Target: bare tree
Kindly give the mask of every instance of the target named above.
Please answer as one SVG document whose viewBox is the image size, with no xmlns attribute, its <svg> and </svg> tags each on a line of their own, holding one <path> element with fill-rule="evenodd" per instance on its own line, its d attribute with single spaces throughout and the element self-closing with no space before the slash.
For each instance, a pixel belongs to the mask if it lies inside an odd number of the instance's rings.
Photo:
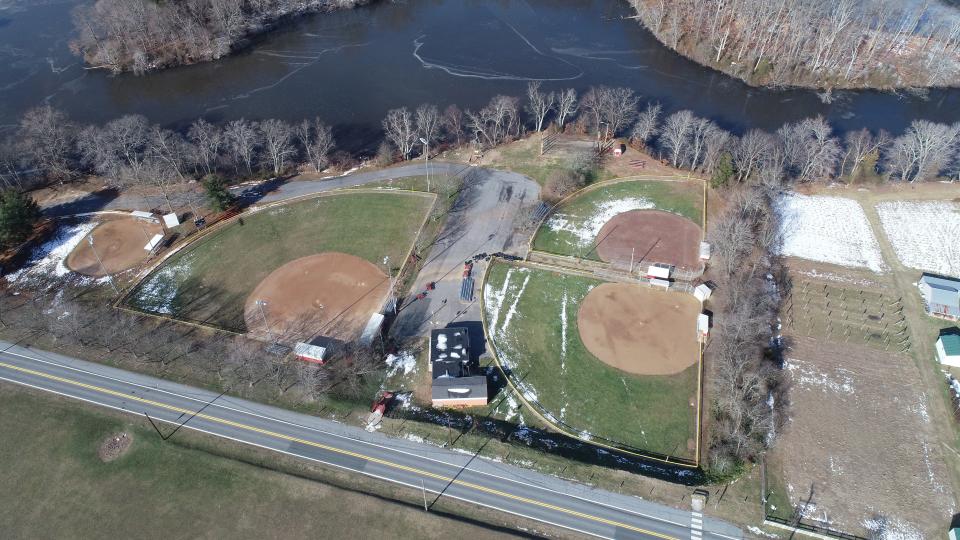
<svg viewBox="0 0 960 540">
<path fill-rule="evenodd" d="M 225 144 L 230 157 L 238 171 L 242 166 L 248 174 L 252 174 L 257 152 L 262 143 L 262 136 L 255 123 L 249 122 L 242 118 L 228 123 L 224 131 Z"/>
<path fill-rule="evenodd" d="M 464 115 L 460 108 L 455 105 L 450 105 L 445 109 L 443 117 L 443 126 L 448 136 L 454 140 L 457 147 L 461 145 L 461 139 L 464 128 Z"/>
<path fill-rule="evenodd" d="M 741 182 L 752 177 L 759 167 L 765 154 L 770 151 L 773 145 L 769 134 L 760 130 L 753 129 L 746 132 L 734 146 L 733 157 L 734 164 L 738 174 L 738 178 Z"/>
<path fill-rule="evenodd" d="M 777 131 L 786 159 L 786 169 L 792 178 L 801 183 L 817 180 L 830 180 L 833 176 L 841 154 L 841 148 L 838 140 L 831 136 L 832 130 L 822 117 L 808 118 L 794 124 L 786 124 Z"/>
<path fill-rule="evenodd" d="M 383 128 L 387 138 L 397 149 L 405 160 L 409 159 L 410 154 L 416 142 L 416 129 L 413 117 L 408 109 L 404 108 L 389 110 L 386 117 L 383 121 Z"/>
<path fill-rule="evenodd" d="M 21 120 L 17 136 L 21 147 L 33 166 L 39 170 L 46 178 L 56 180 L 62 184 L 72 177 L 71 158 L 75 135 L 75 128 L 64 113 L 48 105 L 43 105 L 26 112 Z"/>
<path fill-rule="evenodd" d="M 183 137 L 179 134 L 170 130 L 163 129 L 158 126 L 151 126 L 150 131 L 148 149 L 149 156 L 163 164 L 166 169 L 181 181 L 187 181 L 185 173 L 188 167 L 187 162 L 191 151 Z"/>
<path fill-rule="evenodd" d="M 851 180 L 857 177 L 865 160 L 869 156 L 874 154 L 878 155 L 890 142 L 890 138 L 886 131 L 880 130 L 875 137 L 868 129 L 864 128 L 860 130 L 848 132 L 845 136 L 845 150 L 840 169 L 841 174 L 846 174 Z"/>
<path fill-rule="evenodd" d="M 554 92 L 545 93 L 541 91 L 541 81 L 533 81 L 528 83 L 527 92 L 527 108 L 534 119 L 535 132 L 539 132 L 543 130 L 544 123 L 547 116 L 554 108 L 557 98 Z"/>
<path fill-rule="evenodd" d="M 439 138 L 441 127 L 441 118 L 438 109 L 435 105 L 423 104 L 418 107 L 416 111 L 416 130 L 419 138 L 422 138 L 427 141 L 428 146 L 433 145 Z"/>
<path fill-rule="evenodd" d="M 468 110 L 464 113 L 467 120 L 467 125 L 473 132 L 476 139 L 487 146 L 495 146 L 505 141 L 510 134 L 511 128 L 518 120 L 518 98 L 499 95 L 491 99 L 490 103 L 475 113 Z"/>
<path fill-rule="evenodd" d="M 264 148 L 267 158 L 272 165 L 273 174 L 277 176 L 283 173 L 290 159 L 296 155 L 296 149 L 292 143 L 293 129 L 289 124 L 280 120 L 272 119 L 260 122 L 260 130 L 263 136 Z"/>
<path fill-rule="evenodd" d="M 188 131 L 188 138 L 191 142 L 196 153 L 195 160 L 202 168 L 204 174 L 208 175 L 214 172 L 219 153 L 223 146 L 223 134 L 221 129 L 201 118 L 195 121 L 190 127 Z"/>
<path fill-rule="evenodd" d="M 566 124 L 566 120 L 576 114 L 578 107 L 577 93 L 574 89 L 570 88 L 559 93 L 557 97 L 557 121 L 558 129 L 562 132 Z"/>
<path fill-rule="evenodd" d="M 326 167 L 329 162 L 329 155 L 335 146 L 335 142 L 332 133 L 332 128 L 322 122 L 319 118 L 315 118 L 312 123 L 306 120 L 302 121 L 297 127 L 296 132 L 297 137 L 306 154 L 308 160 L 314 168 L 315 172 L 319 173 Z"/>
<path fill-rule="evenodd" d="M 659 118 L 663 107 L 657 102 L 652 102 L 639 114 L 630 136 L 631 143 L 641 147 L 646 148 L 652 138 L 656 136 L 658 131 Z"/>
<path fill-rule="evenodd" d="M 670 115 L 666 120 L 660 137 L 660 141 L 663 148 L 671 157 L 671 163 L 673 167 L 679 167 L 683 161 L 684 152 L 686 151 L 696 119 L 690 110 L 683 110 Z"/>
<path fill-rule="evenodd" d="M 933 178 L 942 172 L 949 163 L 956 150 L 960 128 L 959 124 L 949 125 L 935 123 L 924 120 L 915 120 L 903 135 L 894 139 L 885 156 L 885 168 L 889 176 L 908 182 L 923 181 Z"/>
</svg>

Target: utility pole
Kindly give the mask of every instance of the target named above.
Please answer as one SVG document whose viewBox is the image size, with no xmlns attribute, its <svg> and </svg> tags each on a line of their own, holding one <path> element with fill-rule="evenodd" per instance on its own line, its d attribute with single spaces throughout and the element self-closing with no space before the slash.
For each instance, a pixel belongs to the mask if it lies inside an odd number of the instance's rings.
<svg viewBox="0 0 960 540">
<path fill-rule="evenodd" d="M 162 178 L 157 177 L 157 183 L 160 188 L 168 206 L 169 212 L 173 215 L 175 212 L 172 206 L 172 204 L 165 189 Z"/>
<path fill-rule="evenodd" d="M 635 248 L 634 246 L 631 250 L 631 257 L 629 271 L 632 276 L 633 273 L 634 262 L 635 252 Z"/>
<path fill-rule="evenodd" d="M 106 275 L 111 286 L 115 293 L 115 294 L 119 295 L 119 291 L 114 282 L 112 276 L 106 270 L 98 253 L 94 244 L 94 240 L 92 232 L 88 237 L 88 242 L 92 249 L 100 267 L 101 271 Z"/>
<path fill-rule="evenodd" d="M 269 338 L 272 342 L 276 343 L 268 322 L 266 318 L 264 308 L 267 304 L 267 302 L 262 300 L 258 300 L 254 301 L 258 308 L 262 318 Z"/>
<path fill-rule="evenodd" d="M 427 183 L 427 191 L 430 192 L 431 190 L 430 181 L 429 158 L 429 145 L 426 139 L 421 137 L 419 140 L 424 146 L 425 167 Z"/>
</svg>

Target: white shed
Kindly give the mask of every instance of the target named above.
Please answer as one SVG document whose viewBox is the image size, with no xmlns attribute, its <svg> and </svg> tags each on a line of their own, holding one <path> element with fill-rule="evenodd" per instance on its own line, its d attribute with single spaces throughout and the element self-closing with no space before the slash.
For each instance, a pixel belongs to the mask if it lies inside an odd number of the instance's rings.
<svg viewBox="0 0 960 540">
<path fill-rule="evenodd" d="M 649 266 L 647 272 L 647 276 L 651 278 L 657 278 L 666 280 L 670 278 L 672 266 L 665 264 L 660 263 L 656 263 Z"/>
<path fill-rule="evenodd" d="M 163 216 L 163 220 L 165 228 L 172 228 L 177 227 L 180 223 L 179 219 L 176 213 L 170 213 Z"/>
<path fill-rule="evenodd" d="M 669 289 L 671 283 L 667 280 L 654 278 L 649 281 L 652 286 L 660 287 L 665 289 Z"/>
<path fill-rule="evenodd" d="M 702 339 L 709 335 L 710 320 L 708 315 L 704 313 L 698 314 L 697 323 L 697 327 L 698 337 Z"/>
<path fill-rule="evenodd" d="M 699 284 L 694 290 L 694 295 L 700 302 L 704 302 L 705 300 L 709 299 L 712 294 L 712 289 L 706 284 Z"/>
<path fill-rule="evenodd" d="M 301 342 L 297 342 L 294 348 L 294 353 L 298 359 L 312 363 L 321 364 L 325 364 L 326 349 L 323 347 Z"/>
<path fill-rule="evenodd" d="M 145 246 L 144 249 L 146 251 L 151 251 L 163 240 L 164 234 L 155 234 Z"/>
<path fill-rule="evenodd" d="M 699 258 L 702 260 L 709 260 L 711 257 L 711 245 L 706 242 L 701 242 L 699 249 Z"/>
<path fill-rule="evenodd" d="M 945 333 L 940 335 L 936 343 L 937 359 L 941 364 L 956 367 L 960 367 L 960 333 Z"/>
</svg>

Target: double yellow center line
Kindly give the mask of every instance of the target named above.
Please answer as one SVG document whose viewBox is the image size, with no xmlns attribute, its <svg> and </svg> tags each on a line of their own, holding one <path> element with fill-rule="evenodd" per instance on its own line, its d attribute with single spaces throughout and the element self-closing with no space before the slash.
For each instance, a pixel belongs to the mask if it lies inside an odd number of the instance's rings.
<svg viewBox="0 0 960 540">
<path fill-rule="evenodd" d="M 449 477 L 370 456 L 308 440 L 240 423 L 210 415 L 143 398 L 47 373 L 0 362 L 0 367 L 112 396 L 177 413 L 181 413 L 212 422 L 260 434 L 277 439 L 303 444 L 330 452 L 363 460 L 428 478 L 464 487 L 496 496 L 563 513 L 572 516 L 668 540 L 679 540 L 674 537 L 615 521 L 490 488 L 459 479 Z"/>
</svg>

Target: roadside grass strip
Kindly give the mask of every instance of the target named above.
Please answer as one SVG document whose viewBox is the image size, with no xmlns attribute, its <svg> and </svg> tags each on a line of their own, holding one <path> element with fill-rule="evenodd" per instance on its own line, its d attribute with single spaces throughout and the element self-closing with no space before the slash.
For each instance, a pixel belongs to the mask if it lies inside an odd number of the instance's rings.
<svg viewBox="0 0 960 540">
<path fill-rule="evenodd" d="M 702 221 L 702 193 L 699 185 L 691 183 L 649 180 L 635 180 L 631 181 L 614 182 L 585 191 L 560 204 L 545 221 L 536 233 L 532 245 L 533 249 L 554 254 L 600 260 L 594 248 L 598 233 L 607 222 L 618 214 L 635 210 L 656 209 L 673 213 L 686 217 L 698 224 Z"/>
<path fill-rule="evenodd" d="M 137 285 L 126 301 L 130 306 L 148 312 L 198 322 L 236 331 L 244 331 L 244 302 L 257 285 L 274 270 L 295 259 L 324 252 L 340 252 L 360 257 L 382 268 L 387 260 L 392 272 L 400 267 L 432 202 L 430 198 L 411 193 L 358 193 L 342 192 L 264 210 L 248 215 L 177 253 Z"/>
<path fill-rule="evenodd" d="M 599 280 L 494 262 L 489 269 L 483 295 L 487 328 L 495 353 L 526 401 L 542 407 L 541 414 L 587 441 L 599 438 L 640 450 L 687 459 L 695 458 L 691 445 L 696 435 L 695 403 L 697 388 L 697 365 L 693 366 L 676 375 L 662 376 L 641 376 L 629 374 L 603 363 L 587 350 L 580 338 L 577 315 L 581 303 L 590 290 L 603 283 Z M 507 419 L 515 419 L 516 409 L 512 407 Z"/>
<path fill-rule="evenodd" d="M 781 255 L 851 267 L 862 267 L 878 273 L 886 271 L 887 267 L 883 260 L 879 244 L 863 209 L 857 201 L 840 197 L 820 196 L 809 196 L 796 193 L 785 193 L 776 201 L 775 208 L 780 217 L 782 238 Z"/>
<path fill-rule="evenodd" d="M 960 277 L 960 203 L 945 201 L 894 201 L 880 203 L 876 206 L 884 232 L 893 246 L 898 258 L 903 265 L 912 268 L 956 277 Z"/>
</svg>

